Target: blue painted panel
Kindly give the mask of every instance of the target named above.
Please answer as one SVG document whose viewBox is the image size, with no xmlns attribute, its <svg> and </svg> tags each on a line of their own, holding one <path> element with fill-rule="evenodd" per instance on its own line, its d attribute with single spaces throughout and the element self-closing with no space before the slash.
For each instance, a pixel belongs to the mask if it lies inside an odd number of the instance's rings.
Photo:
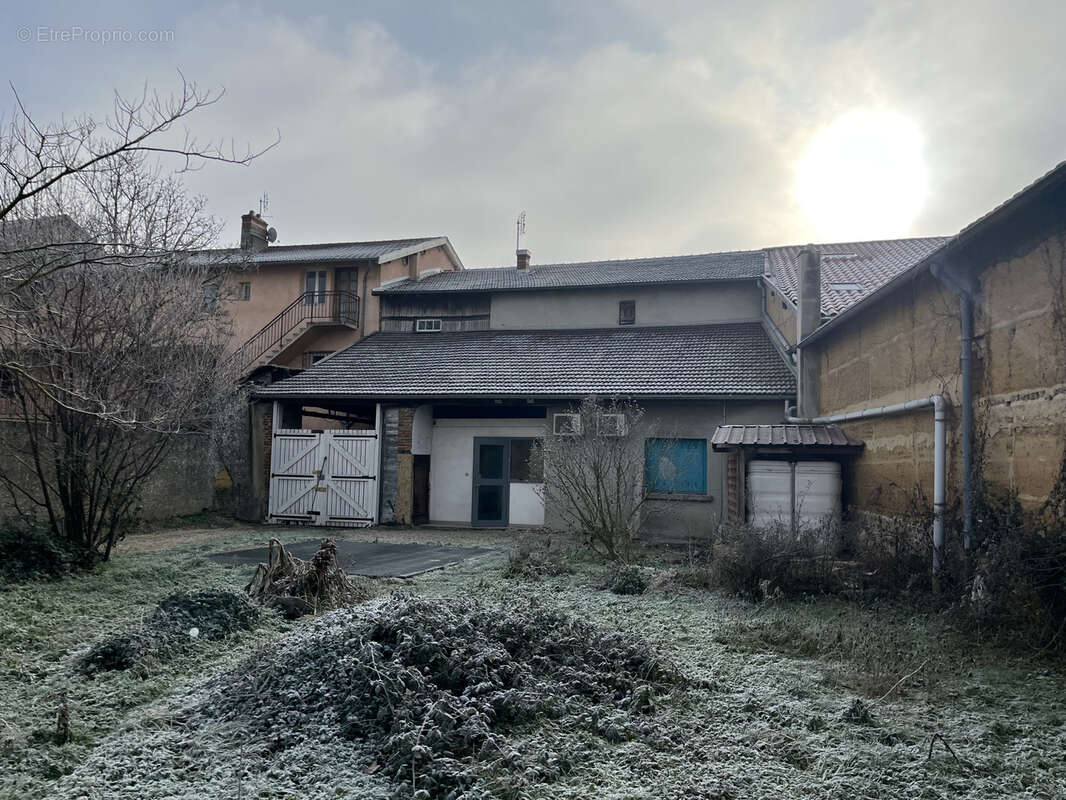
<svg viewBox="0 0 1066 800">
<path fill-rule="evenodd" d="M 706 439 L 647 439 L 645 443 L 645 485 L 649 492 L 672 493 L 707 494 L 707 460 Z"/>
</svg>

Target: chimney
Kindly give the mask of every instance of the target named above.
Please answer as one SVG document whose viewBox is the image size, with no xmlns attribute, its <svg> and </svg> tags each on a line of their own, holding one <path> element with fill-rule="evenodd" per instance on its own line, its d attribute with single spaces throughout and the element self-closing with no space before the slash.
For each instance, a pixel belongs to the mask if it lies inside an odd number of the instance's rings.
<svg viewBox="0 0 1066 800">
<path fill-rule="evenodd" d="M 517 259 L 516 268 L 521 271 L 529 271 L 530 269 L 531 254 L 529 250 L 525 249 L 518 249 L 516 252 Z"/>
<path fill-rule="evenodd" d="M 813 245 L 809 245 L 798 254 L 797 344 L 821 326 L 821 294 L 820 255 Z M 820 355 L 815 345 L 797 348 L 797 415 L 806 418 L 817 416 L 819 412 Z"/>
<path fill-rule="evenodd" d="M 240 245 L 241 249 L 256 252 L 266 249 L 269 243 L 268 236 L 268 225 L 261 215 L 253 211 L 241 216 L 241 236 Z"/>
</svg>

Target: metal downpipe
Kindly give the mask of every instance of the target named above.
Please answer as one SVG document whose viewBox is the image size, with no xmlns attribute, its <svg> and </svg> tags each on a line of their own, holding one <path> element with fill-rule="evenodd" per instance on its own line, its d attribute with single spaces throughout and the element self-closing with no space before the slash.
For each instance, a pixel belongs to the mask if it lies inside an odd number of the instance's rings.
<svg viewBox="0 0 1066 800">
<path fill-rule="evenodd" d="M 792 416 L 786 403 L 786 421 L 792 424 L 833 424 L 866 419 L 900 413 L 932 406 L 934 410 L 934 439 L 933 546 L 932 569 L 935 580 L 943 568 L 943 560 L 945 539 L 946 491 L 946 462 L 948 402 L 942 394 L 927 397 L 897 404 L 814 418 L 803 418 Z"/>
</svg>

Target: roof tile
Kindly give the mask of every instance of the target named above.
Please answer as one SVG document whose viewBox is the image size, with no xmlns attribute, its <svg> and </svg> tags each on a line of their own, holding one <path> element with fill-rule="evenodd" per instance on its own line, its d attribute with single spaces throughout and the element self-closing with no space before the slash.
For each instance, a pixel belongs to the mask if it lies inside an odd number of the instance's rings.
<svg viewBox="0 0 1066 800">
<path fill-rule="evenodd" d="M 556 330 L 497 330 L 431 334 L 377 333 L 337 353 L 304 372 L 259 390 L 261 397 L 505 397 L 509 396 L 578 397 L 587 395 L 666 396 L 789 396 L 795 392 L 795 379 L 758 322 L 722 325 Z"/>
</svg>

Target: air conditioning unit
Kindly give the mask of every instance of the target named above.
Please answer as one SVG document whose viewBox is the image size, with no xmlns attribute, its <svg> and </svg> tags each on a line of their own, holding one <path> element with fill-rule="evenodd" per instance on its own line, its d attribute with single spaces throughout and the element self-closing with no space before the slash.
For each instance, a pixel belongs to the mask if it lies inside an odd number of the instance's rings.
<svg viewBox="0 0 1066 800">
<path fill-rule="evenodd" d="M 627 429 L 626 418 L 624 414 L 618 413 L 599 415 L 597 422 L 598 432 L 601 436 L 610 437 L 621 437 L 626 435 Z"/>
<path fill-rule="evenodd" d="M 558 436 L 579 436 L 582 432 L 582 422 L 580 414 L 574 413 L 558 413 L 553 415 L 553 433 Z"/>
<path fill-rule="evenodd" d="M 418 319 L 416 322 L 416 332 L 438 332 L 442 330 L 442 319 Z"/>
</svg>

